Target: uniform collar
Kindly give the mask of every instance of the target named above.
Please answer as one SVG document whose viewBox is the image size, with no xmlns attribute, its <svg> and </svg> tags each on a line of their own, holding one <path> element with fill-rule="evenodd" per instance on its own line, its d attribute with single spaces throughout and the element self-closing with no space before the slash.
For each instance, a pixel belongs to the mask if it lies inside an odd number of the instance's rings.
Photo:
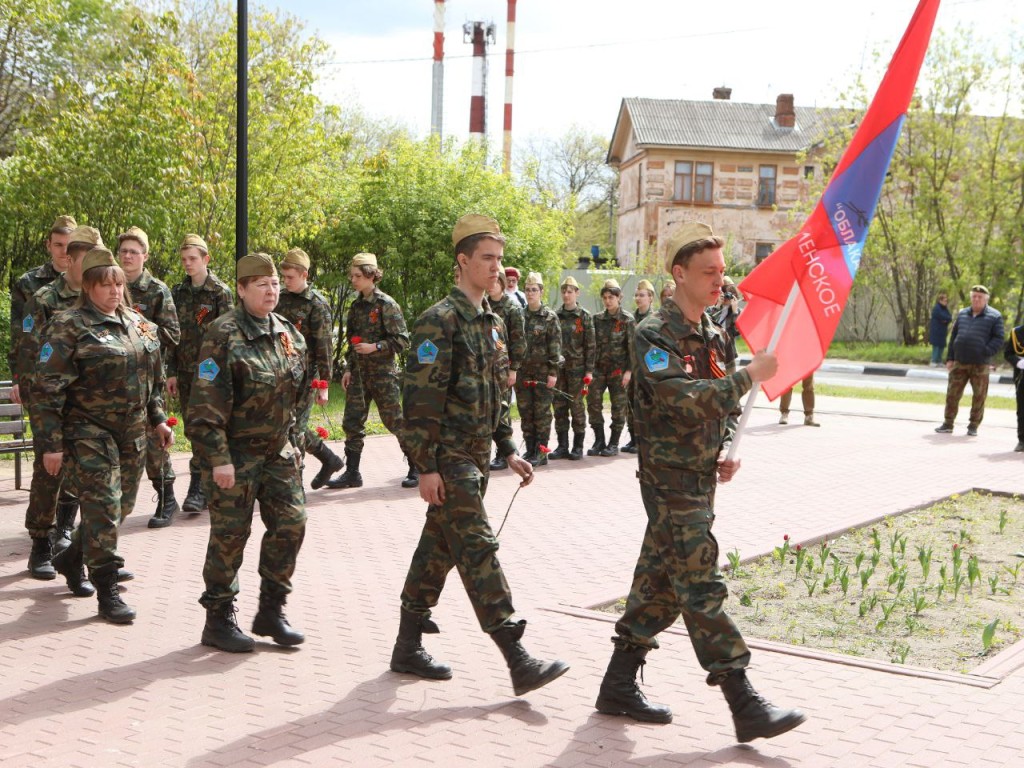
<svg viewBox="0 0 1024 768">
<path fill-rule="evenodd" d="M 582 305 L 577 304 L 575 308 L 571 309 L 566 308 L 563 302 L 559 311 L 566 314 L 573 315 L 578 315 L 582 314 Z"/>
<path fill-rule="evenodd" d="M 122 327 L 126 326 L 124 319 L 118 315 L 111 316 L 105 315 L 97 310 L 91 303 L 84 303 L 80 310 L 83 320 L 89 325 L 94 326 L 112 323 L 118 324 Z"/>
<path fill-rule="evenodd" d="M 285 326 L 281 323 L 276 314 L 272 312 L 268 317 L 269 323 L 267 327 L 263 327 L 252 315 L 245 310 L 244 305 L 240 305 L 237 309 L 238 327 L 245 335 L 247 339 L 251 341 L 261 336 L 269 334 L 274 335 L 287 332 Z"/>
<path fill-rule="evenodd" d="M 148 269 L 144 268 L 143 269 L 139 276 L 134 282 L 130 284 L 132 288 L 137 288 L 143 291 L 148 289 L 152 282 L 153 278 Z"/>
<path fill-rule="evenodd" d="M 685 318 L 679 306 L 673 301 L 666 301 L 658 312 L 664 321 L 672 336 L 676 338 L 682 338 L 688 336 L 697 336 L 708 339 L 715 335 L 709 316 L 706 312 L 702 313 L 700 325 L 695 326 Z"/>
<path fill-rule="evenodd" d="M 357 301 L 363 301 L 369 303 L 373 303 L 378 300 L 385 294 L 375 285 L 373 290 L 369 297 L 364 297 L 362 293 L 358 293 Z"/>
<path fill-rule="evenodd" d="M 61 298 L 69 299 L 78 296 L 81 291 L 71 288 L 63 274 L 63 273 L 57 275 L 54 281 L 55 289 Z"/>
<path fill-rule="evenodd" d="M 285 295 L 297 297 L 302 298 L 307 300 L 311 299 L 312 295 L 312 288 L 308 283 L 306 288 L 299 292 L 293 292 L 285 290 L 284 293 Z"/>
<path fill-rule="evenodd" d="M 489 312 L 490 309 L 485 296 L 484 303 L 480 310 L 471 302 L 463 291 L 457 287 L 453 287 L 448 297 L 462 318 L 467 321 L 475 320 L 482 312 Z"/>
</svg>

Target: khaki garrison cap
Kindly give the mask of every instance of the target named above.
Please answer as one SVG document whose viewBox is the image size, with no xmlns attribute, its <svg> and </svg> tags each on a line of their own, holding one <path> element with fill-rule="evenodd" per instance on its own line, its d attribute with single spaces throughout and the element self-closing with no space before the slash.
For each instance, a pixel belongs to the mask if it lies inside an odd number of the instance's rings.
<svg viewBox="0 0 1024 768">
<path fill-rule="evenodd" d="M 77 222 L 72 216 L 66 215 L 60 215 L 55 220 L 51 228 L 51 232 L 69 233 L 77 227 Z"/>
<path fill-rule="evenodd" d="M 237 279 L 249 277 L 276 276 L 277 272 L 271 257 L 264 253 L 259 252 L 248 254 L 237 262 L 236 267 L 236 275 Z"/>
<path fill-rule="evenodd" d="M 530 272 L 527 277 L 524 284 L 525 286 L 533 285 L 544 286 L 542 273 L 534 272 Z"/>
<path fill-rule="evenodd" d="M 638 282 L 637 286 L 637 290 L 644 290 L 649 291 L 652 295 L 656 292 L 653 285 L 648 279 L 643 279 Z"/>
<path fill-rule="evenodd" d="M 286 254 L 281 263 L 281 267 L 293 267 L 302 269 L 308 271 L 311 263 L 308 255 L 302 248 L 292 248 Z"/>
<path fill-rule="evenodd" d="M 132 226 L 125 232 L 118 236 L 118 246 L 126 239 L 133 239 L 139 242 L 143 247 L 144 252 L 148 253 L 149 249 L 149 243 L 148 236 L 145 231 L 138 227 Z"/>
<path fill-rule="evenodd" d="M 986 286 L 981 284 L 977 284 L 971 287 L 971 292 L 977 292 L 982 293 L 989 296 L 989 291 Z"/>
<path fill-rule="evenodd" d="M 452 241 L 456 246 L 464 239 L 473 235 L 486 234 L 500 236 L 501 232 L 497 221 L 492 218 L 479 214 L 468 214 L 461 217 L 457 222 L 453 230 Z"/>
<path fill-rule="evenodd" d="M 577 291 L 580 289 L 580 285 L 578 283 L 575 278 L 571 276 L 567 276 L 560 287 L 563 289 L 567 287 L 571 287 L 576 289 Z"/>
<path fill-rule="evenodd" d="M 100 244 L 88 250 L 83 260 L 82 269 L 83 274 L 90 269 L 96 267 L 115 266 L 116 262 L 113 255 L 110 250 Z"/>
<path fill-rule="evenodd" d="M 355 267 L 368 266 L 379 269 L 376 255 L 371 253 L 363 252 L 355 255 L 351 262 L 350 267 Z"/>
<path fill-rule="evenodd" d="M 713 237 L 714 233 L 709 225 L 698 222 L 688 222 L 679 226 L 668 239 L 665 254 L 665 263 L 666 271 L 671 272 L 674 259 L 676 255 L 683 247 L 695 242 Z"/>
<path fill-rule="evenodd" d="M 619 283 L 613 278 L 608 278 L 604 283 L 601 290 L 602 294 L 606 290 L 616 290 L 621 291 L 621 287 Z"/>
<path fill-rule="evenodd" d="M 82 244 L 92 246 L 103 246 L 102 238 L 98 230 L 92 227 L 84 226 L 77 226 L 71 233 L 68 245 Z"/>
<path fill-rule="evenodd" d="M 207 253 L 209 252 L 209 248 L 205 240 L 197 234 L 187 234 L 183 240 L 179 250 L 183 250 L 190 247 L 195 247 Z"/>
</svg>

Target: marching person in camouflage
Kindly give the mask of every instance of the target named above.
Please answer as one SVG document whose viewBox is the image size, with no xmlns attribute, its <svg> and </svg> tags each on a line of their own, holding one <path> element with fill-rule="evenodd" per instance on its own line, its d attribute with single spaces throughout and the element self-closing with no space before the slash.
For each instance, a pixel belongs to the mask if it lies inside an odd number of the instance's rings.
<svg viewBox="0 0 1024 768">
<path fill-rule="evenodd" d="M 648 279 L 643 279 L 638 282 L 634 295 L 636 310 L 633 314 L 637 326 L 651 314 L 655 295 L 654 285 Z M 629 441 L 620 448 L 621 452 L 626 453 L 637 454 L 637 448 L 635 443 L 634 418 L 632 403 L 635 390 L 635 381 L 632 377 L 626 388 L 627 407 L 627 425 L 629 433 Z"/>
<path fill-rule="evenodd" d="M 526 346 L 522 309 L 517 301 L 506 292 L 507 280 L 504 272 L 499 272 L 497 284 L 488 292 L 488 303 L 491 309 L 502 321 L 504 328 L 502 339 L 504 347 L 500 356 L 503 360 L 507 360 L 507 374 L 501 396 L 504 402 L 510 401 L 519 369 L 525 356 Z M 507 469 L 508 465 L 498 446 L 497 436 L 495 440 L 496 445 L 495 456 L 490 465 L 490 470 L 500 470 Z"/>
<path fill-rule="evenodd" d="M 526 448 L 523 458 L 535 467 L 546 464 L 552 417 L 552 403 L 561 355 L 561 332 L 556 314 L 543 303 L 543 278 L 538 272 L 530 272 L 524 286 L 527 304 L 524 314 L 524 331 L 526 339 L 526 352 L 515 386 L 516 399 L 521 420 L 521 428 Z"/>
<path fill-rule="evenodd" d="M 330 488 L 347 488 L 362 487 L 363 481 L 359 469 L 371 401 L 376 403 L 379 415 L 386 428 L 397 437 L 408 464 L 408 473 L 401 486 L 409 489 L 418 485 L 418 475 L 415 467 L 409 459 L 403 436 L 402 406 L 397 358 L 409 346 L 409 335 L 401 309 L 395 300 L 376 286 L 383 274 L 373 253 L 361 253 L 353 257 L 349 270 L 349 280 L 357 294 L 349 309 L 345 331 L 348 342 L 342 385 L 347 394 L 342 426 L 346 436 L 345 450 L 347 469 L 342 475 L 325 483 Z"/>
<path fill-rule="evenodd" d="M 305 531 L 306 518 L 295 417 L 296 405 L 309 387 L 306 348 L 302 335 L 290 322 L 272 311 L 279 301 L 280 287 L 273 261 L 265 253 L 249 254 L 237 262 L 237 287 L 241 305 L 215 321 L 206 331 L 193 385 L 187 425 L 196 449 L 202 454 L 204 471 L 211 472 L 210 534 L 203 574 L 205 590 L 199 602 L 208 610 L 201 644 L 236 653 L 253 651 L 255 641 L 239 628 L 234 615 L 244 549 L 251 533 L 254 503 L 259 502 L 261 519 L 266 530 L 261 541 L 259 571 L 261 578 L 259 609 L 252 626 L 254 634 L 271 636 L 275 643 L 288 646 L 302 644 L 304 635 L 290 627 L 283 610 Z"/>
<path fill-rule="evenodd" d="M 331 381 L 333 354 L 333 320 L 329 304 L 324 296 L 309 285 L 308 278 L 311 263 L 308 254 L 300 248 L 291 248 L 280 263 L 281 280 L 284 286 L 276 312 L 292 323 L 303 336 L 307 350 L 307 378 L 312 382 Z M 312 454 L 321 464 L 321 468 L 311 481 L 311 488 L 320 489 L 337 472 L 344 468 L 344 461 L 331 450 L 317 433 L 309 427 L 313 404 L 325 406 L 329 400 L 329 392 L 326 386 L 322 388 L 311 386 L 300 396 L 297 414 L 297 432 L 302 437 L 301 452 Z"/>
<path fill-rule="evenodd" d="M 663 306 L 666 301 L 672 298 L 674 291 L 674 283 L 670 281 L 663 284 L 660 294 L 660 301 Z"/>
<path fill-rule="evenodd" d="M 49 322 L 56 314 L 73 306 L 78 298 L 81 285 L 83 258 L 93 246 L 102 244 L 100 233 L 94 228 L 81 226 L 75 228 L 65 239 L 62 248 L 66 253 L 65 270 L 52 281 L 38 289 L 23 307 L 22 333 L 18 345 L 18 355 L 14 373 L 21 385 L 21 401 L 29 415 L 34 435 L 41 431 L 32 399 L 33 379 L 38 366 L 41 338 Z M 45 470 L 40 441 L 33 441 L 34 459 L 29 501 L 25 524 L 34 545 L 29 558 L 29 569 L 33 578 L 48 580 L 57 578 L 51 557 L 69 546 L 78 508 L 78 501 L 63 484 L 61 473 L 54 475 Z"/>
<path fill-rule="evenodd" d="M 189 423 L 188 412 L 191 400 L 191 388 L 195 380 L 200 348 L 206 331 L 215 319 L 229 312 L 234 307 L 230 289 L 208 269 L 210 260 L 209 249 L 204 239 L 197 234 L 187 234 L 180 247 L 180 258 L 187 277 L 171 291 L 180 326 L 180 341 L 178 346 L 166 349 L 167 388 L 170 396 L 178 398 L 185 429 Z M 201 478 L 201 469 L 197 453 L 194 449 L 189 463 L 190 481 L 181 509 L 191 516 L 199 514 L 207 505 Z"/>
<path fill-rule="evenodd" d="M 533 480 L 533 467 L 515 453 L 507 403 L 501 402 L 504 372 L 497 369 L 501 344 L 500 321 L 484 299 L 500 272 L 504 241 L 496 220 L 470 213 L 459 220 L 452 234 L 460 280 L 446 298 L 424 312 L 414 326 L 404 381 L 403 404 L 410 455 L 420 473 L 420 497 L 428 503 L 426 521 L 403 587 L 400 626 L 390 665 L 392 670 L 431 679 L 451 679 L 452 667 L 435 661 L 422 646 L 422 634 L 440 632 L 429 616 L 439 600 L 450 569 L 457 568 L 481 628 L 492 637 L 506 658 L 516 696 L 538 688 L 562 675 L 569 667 L 561 661 L 546 662 L 530 657 L 520 642 L 527 622 L 514 619 L 510 590 L 497 558 L 498 543 L 489 524 L 483 502 L 488 483 L 491 440 L 496 437 L 503 457 L 525 486 Z"/>
<path fill-rule="evenodd" d="M 129 305 L 158 328 L 163 359 L 167 357 L 167 350 L 175 348 L 180 340 L 180 326 L 175 306 L 168 285 L 154 277 L 145 265 L 149 257 L 149 242 L 147 233 L 140 228 L 133 226 L 119 236 L 117 255 L 127 282 L 126 297 Z M 174 481 L 176 476 L 170 462 L 169 454 L 156 430 L 151 428 L 147 430 L 146 474 L 157 494 L 156 510 L 148 523 L 149 528 L 162 528 L 170 525 L 174 516 L 180 509 L 174 495 Z"/>
<path fill-rule="evenodd" d="M 594 317 L 597 352 L 594 379 L 589 388 L 587 399 L 589 420 L 595 435 L 595 444 L 586 455 L 610 457 L 618 454 L 618 443 L 630 406 L 627 400 L 626 391 L 632 375 L 633 339 L 636 326 L 632 315 L 621 308 L 621 288 L 615 279 L 607 279 L 602 287 L 601 296 L 605 310 Z M 607 389 L 611 400 L 611 429 L 607 444 L 605 440 L 603 409 L 603 395 Z"/>
<path fill-rule="evenodd" d="M 595 707 L 603 713 L 629 716 L 644 722 L 667 723 L 673 718 L 670 708 L 648 702 L 634 679 L 650 650 L 658 647 L 656 636 L 682 616 L 699 662 L 707 672 L 707 684 L 721 686 L 732 713 L 739 742 L 779 735 L 804 722 L 803 712 L 776 708 L 755 692 L 744 673 L 751 655 L 738 629 L 722 608 L 728 592 L 718 567 L 719 549 L 712 532 L 716 483 L 730 481 L 740 468 L 740 460 L 725 458 L 735 431 L 740 400 L 756 381 L 770 379 L 778 369 L 775 355 L 759 351 L 746 368 L 726 376 L 722 365 L 726 338 L 704 310 L 719 297 L 724 271 L 723 240 L 702 223 L 682 224 L 666 248 L 666 266 L 675 281 L 675 295 L 638 328 L 634 353 L 640 485 L 648 523 L 625 610 L 616 625 L 615 647 Z"/>
<path fill-rule="evenodd" d="M 81 294 L 73 309 L 59 313 L 48 325 L 34 378 L 33 401 L 41 428 L 36 439 L 41 440 L 46 470 L 55 477 L 63 470 L 81 505 L 81 521 L 67 549 L 55 556 L 53 565 L 77 597 L 93 592 L 85 579 L 84 566 L 96 591 L 100 616 L 113 623 L 131 623 L 137 613 L 123 602 L 118 589 L 119 572 L 125 562 L 118 550 L 118 529 L 133 509 L 145 459 L 147 424 L 154 429 L 165 448 L 173 442 L 173 431 L 167 426 L 162 399 L 163 375 L 158 328 L 129 307 L 125 295 L 125 275 L 105 246 L 95 246 L 83 257 Z"/>
<path fill-rule="evenodd" d="M 556 388 L 572 396 L 571 401 L 561 395 L 554 399 L 554 414 L 558 444 L 549 457 L 553 460 L 560 459 L 580 460 L 583 456 L 586 422 L 585 392 L 592 380 L 596 361 L 596 340 L 592 314 L 578 304 L 580 286 L 573 276 L 567 276 L 560 287 L 563 304 L 557 313 L 561 334 L 561 351 L 563 362 L 559 370 Z M 568 434 L 570 423 L 570 412 L 573 435 L 573 443 L 570 451 L 568 442 Z"/>
</svg>

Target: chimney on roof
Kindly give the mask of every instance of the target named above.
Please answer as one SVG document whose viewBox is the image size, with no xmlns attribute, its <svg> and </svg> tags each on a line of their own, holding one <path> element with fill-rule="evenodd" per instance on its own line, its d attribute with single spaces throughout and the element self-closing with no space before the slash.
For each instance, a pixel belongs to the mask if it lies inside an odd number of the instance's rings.
<svg viewBox="0 0 1024 768">
<path fill-rule="evenodd" d="M 718 100 L 730 100 L 732 89 L 724 86 L 713 88 L 713 99 Z"/>
<path fill-rule="evenodd" d="M 793 94 L 781 94 L 777 97 L 775 117 L 775 122 L 777 127 L 781 127 L 790 128 L 795 127 L 795 117 L 794 98 Z"/>
</svg>

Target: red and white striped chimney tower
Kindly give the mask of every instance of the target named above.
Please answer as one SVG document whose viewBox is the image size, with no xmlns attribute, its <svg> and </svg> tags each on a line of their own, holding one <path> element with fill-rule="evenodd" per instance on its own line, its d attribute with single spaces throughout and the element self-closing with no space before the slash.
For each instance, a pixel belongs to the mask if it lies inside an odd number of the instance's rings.
<svg viewBox="0 0 1024 768">
<path fill-rule="evenodd" d="M 433 52 L 432 96 L 431 119 L 431 133 L 440 137 L 442 133 L 443 111 L 443 84 L 444 32 L 445 0 L 434 0 L 434 29 Z"/>
<path fill-rule="evenodd" d="M 464 27 L 464 42 L 471 42 L 473 46 L 473 78 L 469 125 L 470 138 L 484 142 L 486 138 L 486 92 L 487 70 L 487 45 L 494 41 L 495 25 L 482 22 L 465 22 Z"/>
<path fill-rule="evenodd" d="M 503 140 L 503 170 L 505 175 L 511 175 L 512 115 L 512 107 L 514 59 L 515 24 L 516 4 L 517 0 L 507 0 L 507 39 L 505 69 L 505 88 L 504 111 Z"/>
</svg>

